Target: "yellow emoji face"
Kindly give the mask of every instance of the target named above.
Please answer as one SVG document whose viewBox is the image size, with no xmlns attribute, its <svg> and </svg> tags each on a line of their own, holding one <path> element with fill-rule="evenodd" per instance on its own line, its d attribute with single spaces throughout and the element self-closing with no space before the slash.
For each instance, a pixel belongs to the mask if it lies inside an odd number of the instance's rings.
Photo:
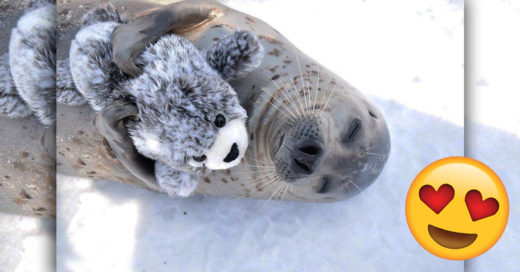
<svg viewBox="0 0 520 272">
<path fill-rule="evenodd" d="M 509 203 L 506 191 L 498 176 L 488 167 L 478 161 L 464 157 L 449 157 L 432 163 L 422 170 L 414 180 L 408 192 L 406 202 L 406 216 L 409 228 L 414 237 L 420 245 L 431 253 L 439 257 L 455 260 L 463 260 L 475 257 L 485 252 L 495 244 L 502 234 L 507 223 L 509 211 Z"/>
</svg>

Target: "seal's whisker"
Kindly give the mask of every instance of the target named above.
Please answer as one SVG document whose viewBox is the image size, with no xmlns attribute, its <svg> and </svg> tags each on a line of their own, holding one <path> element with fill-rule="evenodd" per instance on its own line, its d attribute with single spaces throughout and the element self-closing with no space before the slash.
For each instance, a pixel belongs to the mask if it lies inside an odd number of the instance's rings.
<svg viewBox="0 0 520 272">
<path fill-rule="evenodd" d="M 361 192 L 362 192 L 362 189 L 357 185 L 355 183 L 352 179 L 349 184 L 351 184 L 355 187 Z"/>
<path fill-rule="evenodd" d="M 267 178 L 269 179 L 275 177 L 275 174 L 277 173 L 267 173 L 265 174 L 256 176 L 246 181 L 248 183 L 258 181 L 260 181 Z M 252 184 L 247 184 L 250 185 Z"/>
<path fill-rule="evenodd" d="M 300 112 L 299 117 L 300 117 L 304 116 L 305 112 L 305 111 L 302 107 L 301 105 L 299 93 L 293 81 L 291 81 L 291 83 L 295 91 L 296 99 L 296 103 L 298 107 L 299 105 L 299 110 L 301 110 L 301 112 L 299 111 Z"/>
<path fill-rule="evenodd" d="M 385 154 L 381 154 L 375 153 L 365 152 L 365 154 L 373 155 L 377 156 L 381 156 L 381 157 L 385 158 L 389 155 Z"/>
<path fill-rule="evenodd" d="M 282 99 L 279 99 L 268 92 L 264 89 L 262 88 L 261 90 L 266 93 L 268 94 L 280 104 L 288 111 L 286 112 L 292 115 L 297 119 L 297 117 L 288 107 L 284 102 Z M 280 88 L 279 88 L 280 90 L 282 89 Z"/>
<path fill-rule="evenodd" d="M 275 190 L 264 204 L 261 209 L 262 210 L 273 198 L 280 190 L 284 185 L 283 181 L 282 184 Z"/>
<path fill-rule="evenodd" d="M 270 99 L 266 98 L 266 101 L 274 107 L 275 107 L 276 111 L 277 110 L 291 120 L 295 121 L 294 120 L 294 119 L 288 115 L 286 113 L 276 106 L 270 101 L 268 100 Z"/>
<path fill-rule="evenodd" d="M 244 164 L 245 166 L 261 169 L 265 169 L 269 168 L 274 169 L 275 167 L 275 165 L 273 163 L 269 164 L 258 165 L 263 163 L 259 162 L 256 162 L 259 164 Z"/>
<path fill-rule="evenodd" d="M 306 94 L 307 98 L 306 105 L 304 105 L 308 108 L 310 108 L 311 104 L 311 84 L 310 86 L 309 82 L 305 82 L 305 84 L 307 87 L 307 96 Z"/>
<path fill-rule="evenodd" d="M 284 93 L 288 92 L 286 93 L 289 94 L 289 90 L 284 86 L 284 90 L 283 88 L 282 93 L 286 98 L 287 99 L 291 101 L 291 106 L 294 111 L 295 108 L 295 111 L 293 112 L 297 113 L 297 117 L 298 116 L 300 115 L 298 111 L 298 107 L 296 107 L 296 104 L 292 98 L 293 97 L 289 95 L 289 97 Z"/>
<path fill-rule="evenodd" d="M 297 61 L 298 66 L 300 74 L 300 78 L 302 83 L 302 88 L 304 95 L 304 99 L 306 99 L 305 90 L 305 85 L 303 77 L 303 75 L 299 59 L 295 49 L 293 45 L 293 50 L 295 57 Z M 304 108 L 303 113 L 305 113 L 305 109 Z"/>
<path fill-rule="evenodd" d="M 273 178 L 264 183 L 258 182 L 253 185 L 255 185 L 254 188 L 251 188 L 255 191 L 260 191 L 265 188 L 270 184 L 277 182 L 276 177 L 273 177 Z"/>
<path fill-rule="evenodd" d="M 320 116 L 324 113 L 327 106 L 330 100 L 330 99 L 334 93 L 334 92 L 336 88 L 337 84 L 335 84 L 327 100 L 320 113 Z"/>
<path fill-rule="evenodd" d="M 246 189 L 253 190 L 253 192 L 255 191 L 259 191 L 271 184 L 276 184 L 276 176 L 275 176 L 268 178 L 267 182 L 263 183 L 261 183 L 261 181 L 256 182 L 252 184 L 248 184 L 251 186 L 249 187 L 246 186 Z M 250 193 L 252 192 L 247 192 L 247 193 L 240 197 L 240 198 L 245 197 Z"/>
<path fill-rule="evenodd" d="M 277 173 L 274 171 L 270 171 L 272 172 L 256 173 L 250 173 L 252 177 L 252 178 L 248 180 L 248 182 L 257 180 L 261 180 L 266 178 L 270 178 L 270 177 L 275 175 Z"/>
<path fill-rule="evenodd" d="M 294 118 L 298 119 L 297 118 L 297 116 L 292 112 L 290 110 L 286 104 L 281 100 L 271 94 L 263 88 L 260 90 L 267 94 L 272 98 L 279 104 L 287 111 L 287 113 L 291 114 L 295 117 L 290 119 L 295 120 Z M 271 102 L 268 99 L 266 100 L 269 102 Z"/>
<path fill-rule="evenodd" d="M 313 115 L 316 116 L 315 114 L 314 107 L 316 106 L 317 100 L 319 89 L 320 73 L 320 67 L 318 64 L 318 71 L 317 84 L 315 94 L 314 102 L 312 106 L 313 108 Z"/>
<path fill-rule="evenodd" d="M 280 199 L 279 198 L 280 203 L 282 201 L 285 194 L 290 184 L 288 183 L 287 183 Z"/>
<path fill-rule="evenodd" d="M 294 121 L 295 119 L 284 112 L 282 109 L 275 105 L 270 101 L 269 102 L 269 98 L 266 98 L 266 101 L 271 105 L 277 110 L 291 120 Z M 276 98 L 275 99 L 276 101 Z M 283 103 L 282 104 L 283 106 Z"/>
<path fill-rule="evenodd" d="M 248 160 L 252 160 L 251 161 L 260 163 L 266 165 L 275 165 L 271 162 L 261 160 L 251 159 L 253 158 L 248 158 Z"/>
<path fill-rule="evenodd" d="M 279 90 L 281 90 L 282 94 L 284 94 L 284 95 L 288 100 L 287 95 L 286 97 L 283 91 L 283 88 L 282 88 L 278 85 L 276 81 L 271 78 L 270 78 L 262 72 L 266 78 L 267 78 L 272 81 Z M 299 114 L 295 114 L 292 110 L 291 112 L 296 119 L 298 115 Z M 291 101 L 292 103 L 292 98 Z M 284 87 L 285 89 L 285 86 Z"/>
<path fill-rule="evenodd" d="M 293 152 L 295 152 L 293 148 L 290 147 L 284 143 L 282 146 L 283 147 L 284 147 L 290 151 Z"/>
<path fill-rule="evenodd" d="M 254 174 L 261 173 L 270 172 L 274 172 L 275 169 L 261 169 L 257 171 L 253 171 L 239 172 L 235 172 L 238 174 Z"/>
<path fill-rule="evenodd" d="M 259 169 L 275 169 L 275 166 L 273 165 L 263 165 L 265 166 L 260 165 L 244 164 L 246 166 Z"/>
<path fill-rule="evenodd" d="M 247 185 L 249 186 L 243 186 L 247 189 L 253 192 L 258 192 L 262 191 L 262 189 L 267 187 L 270 184 L 274 182 L 275 182 L 275 177 L 277 176 L 272 176 L 265 180 L 266 181 L 262 180 L 247 181 L 252 183 Z"/>
<path fill-rule="evenodd" d="M 261 168 L 270 167 L 274 167 L 274 164 L 272 163 L 268 164 L 266 163 L 262 164 L 261 162 L 257 162 L 262 165 L 254 164 L 250 164 L 246 163 L 242 164 L 244 165 L 257 168 L 259 167 Z"/>
</svg>

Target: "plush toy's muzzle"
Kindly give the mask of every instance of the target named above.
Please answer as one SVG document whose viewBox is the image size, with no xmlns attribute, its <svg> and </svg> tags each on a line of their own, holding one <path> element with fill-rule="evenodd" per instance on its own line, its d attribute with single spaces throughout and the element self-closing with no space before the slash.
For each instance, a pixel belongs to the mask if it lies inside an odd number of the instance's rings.
<svg viewBox="0 0 520 272">
<path fill-rule="evenodd" d="M 226 169 L 238 165 L 245 154 L 248 145 L 247 132 L 244 119 L 235 119 L 228 122 L 226 125 L 219 129 L 217 137 L 207 153 L 201 158 L 192 158 L 189 163 L 192 167 L 199 167 L 204 166 L 211 170 Z"/>
</svg>

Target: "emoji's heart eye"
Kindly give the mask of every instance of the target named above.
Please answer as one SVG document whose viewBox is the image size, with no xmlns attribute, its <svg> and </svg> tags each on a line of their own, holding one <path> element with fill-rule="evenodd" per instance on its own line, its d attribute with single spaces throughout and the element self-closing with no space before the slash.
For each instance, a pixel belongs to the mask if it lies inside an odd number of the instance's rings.
<svg viewBox="0 0 520 272">
<path fill-rule="evenodd" d="M 496 214 L 499 208 L 499 202 L 494 198 L 487 198 L 486 200 L 482 200 L 482 194 L 477 190 L 471 190 L 466 194 L 465 199 L 466 205 L 470 214 L 472 221 L 476 221 Z"/>
<path fill-rule="evenodd" d="M 419 191 L 419 196 L 422 201 L 431 209 L 438 214 L 443 210 L 454 197 L 454 190 L 452 186 L 448 184 L 444 184 L 439 187 L 438 191 L 434 191 L 436 190 L 430 185 L 423 185 Z"/>
</svg>

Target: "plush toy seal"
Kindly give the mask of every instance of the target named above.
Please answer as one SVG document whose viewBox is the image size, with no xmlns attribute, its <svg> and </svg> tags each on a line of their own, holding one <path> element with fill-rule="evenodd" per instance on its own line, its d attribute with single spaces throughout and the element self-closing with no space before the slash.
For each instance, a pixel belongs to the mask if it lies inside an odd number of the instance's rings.
<svg viewBox="0 0 520 272">
<path fill-rule="evenodd" d="M 198 177 L 207 173 L 211 170 L 224 169 L 238 165 L 245 153 L 248 143 L 246 124 L 247 113 L 240 104 L 236 93 L 227 81 L 242 77 L 260 65 L 263 55 L 263 49 L 255 35 L 247 31 L 238 31 L 214 43 L 209 49 L 201 51 L 185 38 L 171 34 L 163 36 L 137 57 L 136 62 L 143 73 L 135 78 L 130 78 L 119 70 L 113 61 L 111 42 L 111 34 L 115 28 L 125 22 L 112 5 L 105 4 L 90 11 L 83 18 L 84 25 L 72 41 L 69 55 L 70 77 L 78 90 L 94 110 L 99 111 L 114 101 L 129 100 L 135 103 L 139 111 L 137 120 L 127 120 L 125 124 L 138 151 L 145 156 L 155 160 L 155 173 L 159 186 L 170 195 L 187 196 L 196 188 Z M 59 77 L 63 77 L 62 82 L 67 80 L 67 71 L 62 68 Z"/>
</svg>

